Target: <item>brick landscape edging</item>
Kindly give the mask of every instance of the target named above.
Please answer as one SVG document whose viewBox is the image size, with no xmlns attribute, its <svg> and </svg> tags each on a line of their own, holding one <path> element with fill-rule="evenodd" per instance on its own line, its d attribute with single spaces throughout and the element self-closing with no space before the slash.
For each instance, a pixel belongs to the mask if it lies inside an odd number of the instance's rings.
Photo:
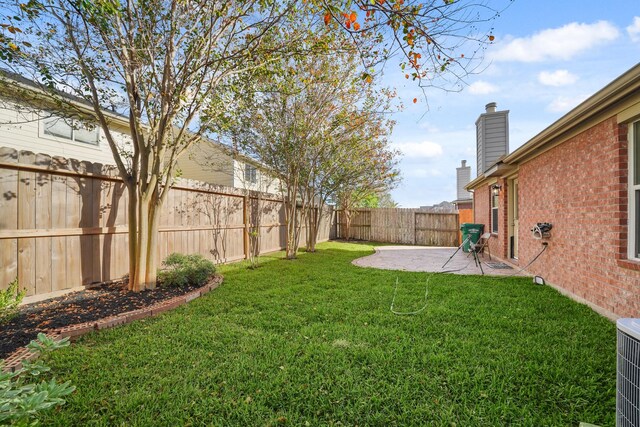
<svg viewBox="0 0 640 427">
<path fill-rule="evenodd" d="M 56 341 L 58 341 L 68 336 L 71 341 L 75 341 L 79 337 L 92 331 L 104 329 L 133 322 L 133 321 L 148 317 L 155 316 L 191 301 L 217 288 L 223 282 L 223 276 L 217 275 L 202 287 L 192 292 L 157 303 L 144 308 L 123 313 L 94 321 L 71 325 L 51 330 L 45 334 Z M 33 360 L 37 355 L 31 352 L 27 347 L 21 347 L 8 356 L 4 361 L 4 365 L 2 369 L 5 372 L 13 372 L 21 368 L 23 361 Z"/>
</svg>

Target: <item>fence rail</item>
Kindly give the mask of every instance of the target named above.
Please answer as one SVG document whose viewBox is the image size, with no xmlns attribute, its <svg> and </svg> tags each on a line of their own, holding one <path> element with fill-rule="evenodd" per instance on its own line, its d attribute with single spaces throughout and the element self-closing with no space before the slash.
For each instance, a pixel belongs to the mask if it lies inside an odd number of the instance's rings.
<svg viewBox="0 0 640 427">
<path fill-rule="evenodd" d="M 364 208 L 355 210 L 351 214 L 352 218 L 347 237 L 345 213 L 337 210 L 338 216 L 337 222 L 338 226 L 337 237 L 342 238 L 390 243 L 409 244 L 432 246 L 449 246 L 454 247 L 459 244 L 458 213 L 432 213 L 417 209 L 389 208 Z"/>
<path fill-rule="evenodd" d="M 0 289 L 4 289 L 16 276 L 29 295 L 42 294 L 117 279 L 128 273 L 127 195 L 124 185 L 113 168 L 98 164 L 0 147 Z M 247 258 L 250 250 L 249 236 L 256 230 L 260 253 L 283 249 L 287 240 L 283 202 L 273 195 L 179 179 L 170 191 L 160 216 L 158 255 L 162 260 L 172 252 L 199 253 L 219 264 Z M 327 211 L 319 237 L 320 241 L 329 239 L 331 211 Z M 303 240 L 306 231 L 303 226 Z"/>
</svg>

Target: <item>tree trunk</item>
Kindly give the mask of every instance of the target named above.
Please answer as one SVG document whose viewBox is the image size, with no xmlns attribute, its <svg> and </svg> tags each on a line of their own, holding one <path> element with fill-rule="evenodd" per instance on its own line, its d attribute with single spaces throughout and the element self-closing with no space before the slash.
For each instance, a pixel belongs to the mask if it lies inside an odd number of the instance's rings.
<svg viewBox="0 0 640 427">
<path fill-rule="evenodd" d="M 140 290 L 136 287 L 135 289 L 132 285 L 139 282 L 136 275 L 138 262 L 137 251 L 138 214 L 138 196 L 136 187 L 129 182 L 128 181 L 126 186 L 129 198 L 128 209 L 128 227 L 129 275 L 128 289 L 132 290 Z"/>
<path fill-rule="evenodd" d="M 297 208 L 297 212 L 298 218 L 296 223 L 295 236 L 295 249 L 297 253 L 300 244 L 300 240 L 302 232 L 302 226 L 307 222 L 308 207 L 305 201 L 303 201 L 302 205 Z"/>
<path fill-rule="evenodd" d="M 309 215 L 307 235 L 307 245 L 306 252 L 315 252 L 316 248 L 317 240 L 320 227 L 321 217 L 321 207 L 312 207 L 310 210 Z"/>
<path fill-rule="evenodd" d="M 313 252 L 317 251 L 316 250 L 316 244 L 317 246 L 319 232 L 322 224 L 323 210 L 323 206 L 319 206 L 315 211 L 316 218 L 315 221 L 313 236 Z"/>
<path fill-rule="evenodd" d="M 351 212 L 347 207 L 343 211 L 344 216 L 345 220 L 345 235 L 344 237 L 346 241 L 350 240 L 350 230 L 352 217 Z"/>
<path fill-rule="evenodd" d="M 159 212 L 157 208 L 158 200 L 157 193 L 135 194 L 134 203 L 130 203 L 130 212 L 135 209 L 135 215 L 130 216 L 129 237 L 134 243 L 129 245 L 130 271 L 128 289 L 137 292 L 146 289 L 154 289 L 156 285 L 157 274 L 158 220 Z"/>
<path fill-rule="evenodd" d="M 260 254 L 261 242 L 261 233 L 262 213 L 261 209 L 262 205 L 262 193 L 258 193 L 257 197 L 255 200 L 255 204 L 252 203 L 250 211 L 250 223 L 252 224 L 252 228 L 250 228 L 249 239 L 250 245 L 249 250 L 250 260 L 250 264 L 255 267 L 258 263 L 257 261 Z"/>
<path fill-rule="evenodd" d="M 297 258 L 297 253 L 300 243 L 300 239 L 302 226 L 305 220 L 306 220 L 305 216 L 304 207 L 299 207 L 296 202 L 295 216 L 295 220 L 293 226 L 293 248 L 295 256 Z"/>
<path fill-rule="evenodd" d="M 159 249 L 158 251 L 159 239 L 158 227 L 159 225 L 159 213 L 157 196 L 152 198 L 153 199 L 149 207 L 149 236 L 148 240 L 149 244 L 146 253 L 147 260 L 146 277 L 144 282 L 147 289 L 154 289 L 157 284 L 158 261 Z"/>
<path fill-rule="evenodd" d="M 309 213 L 308 211 L 307 215 L 306 226 L 307 224 L 306 233 L 306 247 L 305 251 L 307 252 L 311 252 L 312 243 L 312 239 L 313 217 L 313 207 L 309 207 Z"/>
<path fill-rule="evenodd" d="M 297 247 L 296 244 L 296 233 L 297 211 L 296 201 L 289 199 L 285 201 L 285 218 L 287 235 L 286 238 L 286 246 L 285 250 L 287 259 L 292 259 L 296 258 Z"/>
</svg>

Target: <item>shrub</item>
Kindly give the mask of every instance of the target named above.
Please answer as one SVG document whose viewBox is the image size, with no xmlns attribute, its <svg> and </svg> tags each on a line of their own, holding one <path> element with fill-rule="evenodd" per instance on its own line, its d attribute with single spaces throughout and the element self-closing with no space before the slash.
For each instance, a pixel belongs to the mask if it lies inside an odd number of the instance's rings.
<svg viewBox="0 0 640 427">
<path fill-rule="evenodd" d="M 23 367 L 15 372 L 2 372 L 3 361 L 0 359 L 0 425 L 17 425 L 22 426 L 38 424 L 37 417 L 38 413 L 67 402 L 62 398 L 73 392 L 76 388 L 68 382 L 58 384 L 54 377 L 48 381 L 44 380 L 38 383 L 38 377 L 43 373 L 51 370 L 39 357 L 54 350 L 69 345 L 68 338 L 56 342 L 44 334 L 40 333 L 37 340 L 33 340 L 27 347 L 39 356 L 34 362 L 23 362 Z"/>
<path fill-rule="evenodd" d="M 206 283 L 209 278 L 215 273 L 216 269 L 214 263 L 206 259 L 202 255 L 196 254 L 186 255 L 177 253 L 173 253 L 166 258 L 163 262 L 164 269 L 159 272 L 158 277 L 162 285 L 174 287 L 193 286 L 200 286 Z"/>
<path fill-rule="evenodd" d="M 26 293 L 26 290 L 19 290 L 18 278 L 16 277 L 9 285 L 6 290 L 0 290 L 0 324 L 5 323 L 12 319 L 17 314 L 19 305 Z"/>
</svg>

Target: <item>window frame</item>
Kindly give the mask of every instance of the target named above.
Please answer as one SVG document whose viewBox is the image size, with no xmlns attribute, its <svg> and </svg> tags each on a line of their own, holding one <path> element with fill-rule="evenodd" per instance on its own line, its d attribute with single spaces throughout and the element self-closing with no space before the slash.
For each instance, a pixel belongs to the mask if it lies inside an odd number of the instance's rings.
<svg viewBox="0 0 640 427">
<path fill-rule="evenodd" d="M 87 142 L 76 139 L 76 132 L 81 129 L 77 129 L 77 127 L 85 127 L 77 120 L 64 118 L 53 114 L 51 115 L 40 119 L 39 134 L 40 137 L 66 143 L 70 143 L 75 145 L 97 149 L 100 147 L 101 132 L 99 126 L 95 126 L 94 130 L 96 134 L 96 142 Z M 61 120 L 71 128 L 71 139 L 64 136 L 47 133 L 46 129 L 48 120 Z"/>
<path fill-rule="evenodd" d="M 245 163 L 244 166 L 244 177 L 245 183 L 256 184 L 257 184 L 258 180 L 257 179 L 257 168 L 249 163 Z"/>
<path fill-rule="evenodd" d="M 640 163 L 640 125 L 640 121 L 635 121 L 630 124 L 628 134 L 628 231 L 628 240 L 627 255 L 629 260 L 640 261 Z"/>
<path fill-rule="evenodd" d="M 490 202 L 490 213 L 491 217 L 490 221 L 491 227 L 491 234 L 498 234 L 499 228 L 499 195 L 494 195 L 492 187 L 489 188 Z"/>
</svg>

